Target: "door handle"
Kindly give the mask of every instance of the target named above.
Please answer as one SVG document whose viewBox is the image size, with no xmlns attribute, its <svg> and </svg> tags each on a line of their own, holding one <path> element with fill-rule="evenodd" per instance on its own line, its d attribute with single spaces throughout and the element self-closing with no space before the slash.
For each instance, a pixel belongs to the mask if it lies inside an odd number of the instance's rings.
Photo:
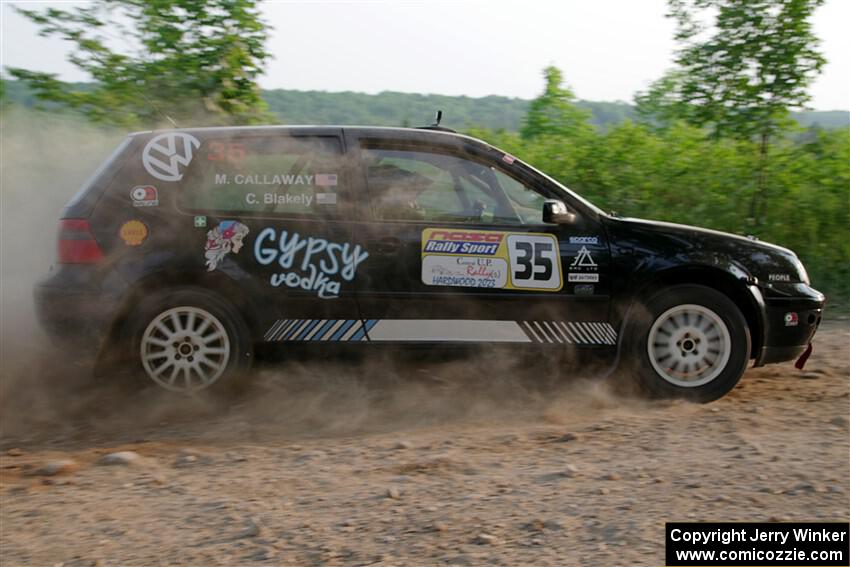
<svg viewBox="0 0 850 567">
<path fill-rule="evenodd" d="M 398 253 L 401 247 L 401 241 L 394 237 L 386 237 L 373 242 L 375 249 L 378 253 L 386 255 L 393 255 Z"/>
</svg>

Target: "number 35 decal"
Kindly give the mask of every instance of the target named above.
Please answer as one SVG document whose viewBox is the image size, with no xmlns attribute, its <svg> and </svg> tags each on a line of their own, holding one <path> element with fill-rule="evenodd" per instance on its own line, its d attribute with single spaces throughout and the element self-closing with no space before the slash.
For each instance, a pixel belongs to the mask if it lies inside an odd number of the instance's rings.
<svg viewBox="0 0 850 567">
<path fill-rule="evenodd" d="M 562 286 L 562 272 L 560 262 L 560 257 L 557 240 L 553 235 L 543 234 L 509 234 L 507 238 L 510 266 L 511 287 L 521 289 L 559 290 Z"/>
</svg>

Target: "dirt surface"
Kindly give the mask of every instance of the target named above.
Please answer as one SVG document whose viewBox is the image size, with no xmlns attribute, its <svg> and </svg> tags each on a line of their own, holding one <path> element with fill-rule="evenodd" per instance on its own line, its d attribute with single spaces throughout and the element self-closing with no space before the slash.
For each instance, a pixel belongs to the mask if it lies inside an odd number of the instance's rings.
<svg viewBox="0 0 850 567">
<path fill-rule="evenodd" d="M 559 387 L 537 387 L 494 374 L 486 359 L 409 367 L 377 382 L 374 367 L 356 371 L 346 364 L 262 369 L 252 392 L 237 403 L 169 401 L 152 393 L 132 395 L 53 388 L 4 406 L 1 479 L 2 565 L 419 565 L 442 564 L 469 565 L 663 565 L 665 520 L 848 520 L 850 485 L 850 327 L 845 320 L 827 322 L 817 336 L 814 354 L 803 374 L 789 363 L 749 371 L 731 395 L 711 405 L 643 401 L 612 394 L 605 383 L 573 380 Z M 114 458 L 127 464 L 99 465 L 104 454 L 131 451 Z"/>
</svg>

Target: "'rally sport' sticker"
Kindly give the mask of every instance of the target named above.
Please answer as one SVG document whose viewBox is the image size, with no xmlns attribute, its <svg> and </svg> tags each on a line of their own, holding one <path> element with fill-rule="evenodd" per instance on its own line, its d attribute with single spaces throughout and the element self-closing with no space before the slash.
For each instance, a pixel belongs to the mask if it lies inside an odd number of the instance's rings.
<svg viewBox="0 0 850 567">
<path fill-rule="evenodd" d="M 422 270 L 421 277 L 425 285 L 527 290 L 556 291 L 562 289 L 562 272 L 557 238 L 551 234 L 428 228 L 423 230 L 421 257 Z"/>
</svg>

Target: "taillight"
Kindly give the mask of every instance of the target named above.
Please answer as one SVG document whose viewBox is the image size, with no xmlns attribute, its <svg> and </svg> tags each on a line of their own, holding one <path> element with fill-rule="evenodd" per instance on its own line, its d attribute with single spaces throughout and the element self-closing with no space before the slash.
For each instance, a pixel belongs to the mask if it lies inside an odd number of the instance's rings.
<svg viewBox="0 0 850 567">
<path fill-rule="evenodd" d="M 64 219 L 59 221 L 58 252 L 58 263 L 96 263 L 103 259 L 103 254 L 95 239 L 88 221 L 81 219 Z"/>
</svg>

